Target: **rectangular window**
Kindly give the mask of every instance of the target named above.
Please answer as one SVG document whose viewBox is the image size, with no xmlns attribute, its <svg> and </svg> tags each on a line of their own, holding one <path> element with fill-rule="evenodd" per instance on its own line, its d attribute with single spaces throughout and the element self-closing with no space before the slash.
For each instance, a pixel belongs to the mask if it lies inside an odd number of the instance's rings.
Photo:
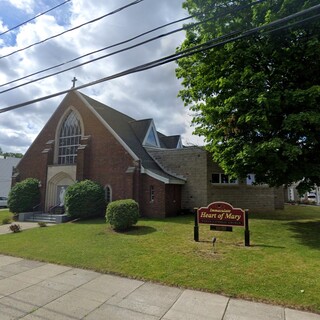
<svg viewBox="0 0 320 320">
<path fill-rule="evenodd" d="M 150 186 L 150 202 L 153 202 L 154 200 L 154 186 Z"/>
<path fill-rule="evenodd" d="M 233 178 L 231 178 L 227 175 L 222 173 L 213 173 L 211 183 L 216 184 L 237 184 L 238 182 L 238 180 Z"/>
<path fill-rule="evenodd" d="M 220 183 L 220 174 L 212 174 L 212 183 Z"/>
</svg>

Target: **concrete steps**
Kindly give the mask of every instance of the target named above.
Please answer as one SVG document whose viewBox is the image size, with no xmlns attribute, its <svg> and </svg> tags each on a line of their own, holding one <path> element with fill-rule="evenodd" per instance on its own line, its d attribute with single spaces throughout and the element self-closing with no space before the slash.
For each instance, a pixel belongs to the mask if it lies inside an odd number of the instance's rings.
<svg viewBox="0 0 320 320">
<path fill-rule="evenodd" d="M 36 213 L 34 214 L 29 216 L 25 221 L 32 222 L 43 222 L 52 223 L 56 223 L 56 217 L 54 215 L 42 213 Z"/>
<path fill-rule="evenodd" d="M 69 217 L 65 214 L 51 214 L 39 212 L 30 212 L 26 213 L 21 213 L 20 212 L 18 221 L 36 222 L 55 223 L 57 224 L 69 221 Z"/>
</svg>

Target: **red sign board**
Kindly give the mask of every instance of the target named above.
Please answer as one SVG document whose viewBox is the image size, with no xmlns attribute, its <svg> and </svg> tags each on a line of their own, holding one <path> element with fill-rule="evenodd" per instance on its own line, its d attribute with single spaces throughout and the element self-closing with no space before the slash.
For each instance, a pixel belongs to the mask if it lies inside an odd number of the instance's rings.
<svg viewBox="0 0 320 320">
<path fill-rule="evenodd" d="M 206 207 L 202 207 L 197 210 L 198 220 L 198 224 L 207 224 L 223 226 L 236 226 L 245 227 L 245 213 L 243 209 L 237 208 L 233 208 L 229 203 L 223 202 L 213 202 Z"/>
</svg>

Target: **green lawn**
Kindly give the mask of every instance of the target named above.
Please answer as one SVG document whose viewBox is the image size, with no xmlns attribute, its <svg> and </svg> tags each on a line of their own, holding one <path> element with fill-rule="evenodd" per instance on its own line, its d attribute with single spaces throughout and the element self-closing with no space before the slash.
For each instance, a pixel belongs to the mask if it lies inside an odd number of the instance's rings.
<svg viewBox="0 0 320 320">
<path fill-rule="evenodd" d="M 193 216 L 183 216 L 161 220 L 142 219 L 134 229 L 125 233 L 116 233 L 102 220 L 83 221 L 76 223 L 69 223 L 47 228 L 38 228 L 0 236 L 0 253 L 106 272 L 178 286 L 193 288 L 227 295 L 299 308 L 320 313 L 320 231 L 320 207 L 287 206 L 285 210 L 263 215 L 250 214 L 251 247 L 244 247 L 244 228 L 234 228 L 234 232 L 211 232 L 208 225 L 200 225 L 200 243 L 193 242 Z M 211 240 L 214 235 L 217 239 L 216 248 L 214 253 Z M 5 213 L 0 210 L 0 221 Z"/>
<path fill-rule="evenodd" d="M 12 214 L 6 209 L 0 209 L 0 225 L 4 224 L 3 223 L 3 220 L 6 219 L 10 219 L 12 218 Z"/>
</svg>

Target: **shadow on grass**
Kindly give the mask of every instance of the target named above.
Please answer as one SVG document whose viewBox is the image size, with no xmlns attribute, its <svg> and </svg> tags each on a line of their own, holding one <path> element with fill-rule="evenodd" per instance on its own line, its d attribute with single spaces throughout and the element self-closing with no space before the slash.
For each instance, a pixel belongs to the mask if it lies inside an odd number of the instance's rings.
<svg viewBox="0 0 320 320">
<path fill-rule="evenodd" d="M 102 224 L 106 224 L 106 222 L 105 218 L 101 217 L 94 217 L 96 218 L 86 219 L 77 219 L 69 221 L 66 223 L 81 224 L 88 224 L 93 225 Z"/>
<path fill-rule="evenodd" d="M 155 228 L 148 226 L 143 226 L 139 225 L 141 226 L 132 226 L 129 230 L 121 232 L 120 231 L 116 231 L 116 232 L 128 235 L 137 236 L 141 235 L 145 235 L 156 232 L 157 231 Z"/>
<path fill-rule="evenodd" d="M 152 222 L 157 222 L 164 223 L 162 222 L 168 223 L 185 224 L 189 225 L 194 223 L 194 215 L 192 214 L 185 214 L 183 215 L 179 215 L 170 217 L 162 218 L 153 218 L 141 217 L 139 220 L 139 222 L 147 221 L 147 222 L 151 221 Z"/>
<path fill-rule="evenodd" d="M 316 221 L 292 222 L 288 223 L 289 229 L 290 231 L 294 232 L 294 233 L 293 237 L 299 240 L 302 244 L 311 248 L 320 250 L 320 220 Z"/>
<path fill-rule="evenodd" d="M 249 246 L 254 247 L 270 248 L 283 249 L 287 248 L 286 247 L 282 246 L 276 246 L 261 244 L 252 244 Z"/>
</svg>

